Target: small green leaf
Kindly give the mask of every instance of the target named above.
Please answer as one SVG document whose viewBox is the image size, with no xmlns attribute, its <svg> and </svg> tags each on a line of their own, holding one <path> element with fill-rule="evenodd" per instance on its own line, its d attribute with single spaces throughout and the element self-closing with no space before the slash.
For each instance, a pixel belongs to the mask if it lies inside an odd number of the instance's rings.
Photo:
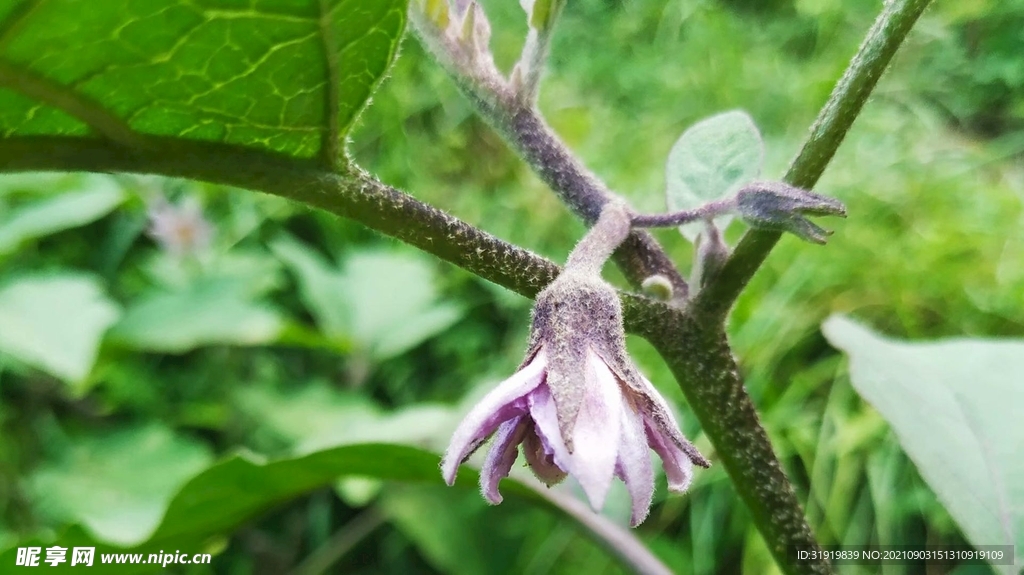
<svg viewBox="0 0 1024 575">
<path fill-rule="evenodd" d="M 857 392 L 880 412 L 894 429 L 901 445 L 973 545 L 1015 545 L 1017 566 L 1024 562 L 1024 434 L 1021 418 L 1024 408 L 1024 341 L 969 339 L 965 338 L 921 343 L 889 340 L 842 316 L 833 316 L 822 327 L 830 342 L 850 356 L 850 379 Z M 995 566 L 997 570 L 1008 575 L 1016 572 L 1012 566 Z"/>
<path fill-rule="evenodd" d="M 558 14 L 564 6 L 566 0 L 520 0 L 520 4 L 527 14 L 529 26 L 538 31 L 545 31 L 551 26 Z"/>
<path fill-rule="evenodd" d="M 204 445 L 176 436 L 168 429 L 155 425 L 140 428 L 124 429 L 111 433 L 76 438 L 62 458 L 45 464 L 31 476 L 29 481 L 37 507 L 45 515 L 55 520 L 81 523 L 98 539 L 127 547 L 145 541 L 158 525 L 173 494 L 187 480 L 210 464 L 212 456 Z"/>
<path fill-rule="evenodd" d="M 297 280 L 299 291 L 303 301 L 316 320 L 319 328 L 327 337 L 339 339 L 349 337 L 351 327 L 350 306 L 345 297 L 347 290 L 347 278 L 320 256 L 307 246 L 287 236 L 280 236 L 270 243 L 270 247 L 274 254 L 291 269 Z"/>
<path fill-rule="evenodd" d="M 19 278 L 0 288 L 0 351 L 66 381 L 77 382 L 83 381 L 92 369 L 103 334 L 118 318 L 120 311 L 116 304 L 107 298 L 98 282 L 88 276 L 63 275 L 59 276 L 35 276 Z"/>
<path fill-rule="evenodd" d="M 463 310 L 455 304 L 441 302 L 437 287 L 437 278 L 434 269 L 423 256 L 412 252 L 381 251 L 358 252 L 349 257 L 345 265 L 345 273 L 349 282 L 348 296 L 352 310 L 353 333 L 366 341 L 373 357 L 383 359 L 400 354 L 445 329 L 463 316 Z"/>
<path fill-rule="evenodd" d="M 70 228 L 88 224 L 106 215 L 123 202 L 124 194 L 119 186 L 108 178 L 93 175 L 80 189 L 59 194 L 25 204 L 12 211 L 6 218 L 0 219 L 0 255 L 15 250 L 22 242 L 55 233 Z"/>
<path fill-rule="evenodd" d="M 370 441 L 386 441 L 392 443 L 413 445 L 443 450 L 457 421 L 457 414 L 453 408 L 438 405 L 418 404 L 389 413 L 360 393 L 340 391 L 319 383 L 305 385 L 300 391 L 280 392 L 260 387 L 248 388 L 237 392 L 238 404 L 242 412 L 259 424 L 258 433 L 270 433 L 289 444 L 294 453 L 308 453 L 335 446 Z"/>
<path fill-rule="evenodd" d="M 708 202 L 725 198 L 756 178 L 761 171 L 763 160 L 763 144 L 759 131 L 750 116 L 742 111 L 730 111 L 707 118 L 693 125 L 682 134 L 670 151 L 666 167 L 666 186 L 667 204 L 670 212 L 696 208 Z M 695 240 L 702 226 L 698 222 L 681 226 L 680 230 L 691 242 Z M 731 215 L 721 218 L 723 229 L 728 225 Z"/>
<path fill-rule="evenodd" d="M 381 360 L 401 354 L 447 328 L 463 316 L 463 308 L 441 300 L 436 288 L 437 279 L 434 270 L 424 258 L 418 254 L 379 250 L 356 252 L 346 260 L 342 269 L 335 268 L 307 247 L 291 239 L 283 237 L 272 243 L 271 248 L 296 274 L 304 302 L 316 318 L 319 326 L 328 336 L 339 337 L 347 335 L 358 342 L 374 359 Z"/>
<path fill-rule="evenodd" d="M 274 342 L 282 331 L 283 323 L 279 313 L 268 305 L 254 300 L 233 282 L 200 280 L 180 291 L 158 293 L 146 296 L 129 307 L 121 321 L 111 330 L 110 337 L 113 342 L 133 349 L 172 353 L 181 353 L 206 345 L 258 345 Z"/>
</svg>

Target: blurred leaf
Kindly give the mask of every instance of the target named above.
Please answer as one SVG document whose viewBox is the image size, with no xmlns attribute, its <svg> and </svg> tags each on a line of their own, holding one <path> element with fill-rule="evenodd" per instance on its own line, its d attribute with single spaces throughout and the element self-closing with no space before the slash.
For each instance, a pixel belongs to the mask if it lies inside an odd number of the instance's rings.
<svg viewBox="0 0 1024 575">
<path fill-rule="evenodd" d="M 119 545 L 133 545 L 145 540 L 157 526 L 172 495 L 186 480 L 210 464 L 212 456 L 204 445 L 175 435 L 166 428 L 152 424 L 146 427 L 120 430 L 115 432 L 76 438 L 66 453 L 59 460 L 46 463 L 30 477 L 29 482 L 39 510 L 51 518 L 68 522 L 79 522 L 100 540 Z"/>
<path fill-rule="evenodd" d="M 310 384 L 297 391 L 282 393 L 264 388 L 250 388 L 239 391 L 237 395 L 239 408 L 254 420 L 260 422 L 260 430 L 271 432 L 292 445 L 296 453 L 307 453 L 341 445 L 370 441 L 378 441 L 439 449 L 443 449 L 456 423 L 457 414 L 453 408 L 438 405 L 420 404 L 388 412 L 360 393 L 337 391 L 324 384 Z"/>
<path fill-rule="evenodd" d="M 0 350 L 26 363 L 67 381 L 78 382 L 86 378 L 92 368 L 103 334 L 120 316 L 120 309 L 104 295 L 101 284 L 88 276 L 72 275 L 23 277 L 12 281 L 0 288 Z"/>
<path fill-rule="evenodd" d="M 0 552 L 1 552 L 12 546 L 16 543 L 17 539 L 15 535 L 7 531 L 4 528 L 0 527 Z"/>
<path fill-rule="evenodd" d="M 750 116 L 742 111 L 730 111 L 707 118 L 688 128 L 674 144 L 669 154 L 666 167 L 666 186 L 667 204 L 670 212 L 696 208 L 708 202 L 725 198 L 759 175 L 763 163 L 764 147 L 759 131 Z M 702 223 L 698 222 L 679 227 L 681 231 L 692 243 L 700 231 Z M 732 216 L 721 218 L 723 230 L 727 226 Z"/>
<path fill-rule="evenodd" d="M 12 251 L 25 241 L 44 236 L 66 229 L 87 224 L 104 216 L 122 203 L 125 197 L 121 188 L 108 178 L 95 177 L 88 180 L 92 184 L 83 189 L 60 194 L 23 205 L 12 211 L 7 217 L 0 220 L 0 255 Z"/>
<path fill-rule="evenodd" d="M 332 152 L 331 147 L 339 146 L 393 59 L 404 24 L 406 0 L 350 0 L 340 3 L 305 0 L 241 3 L 228 0 L 210 0 L 197 4 L 168 0 L 137 2 L 118 0 L 99 4 L 68 2 L 30 4 L 0 3 L 0 17 L 10 17 L 3 42 L 9 89 L 0 90 L 0 133 L 8 138 L 43 135 L 82 136 L 95 131 L 131 143 L 131 130 L 147 134 L 250 146 L 306 158 Z M 93 130 L 64 110 L 84 110 Z M 49 103 L 70 101 L 76 103 L 61 110 Z M 96 31 L 119 31 L 99 38 Z"/>
<path fill-rule="evenodd" d="M 455 304 L 438 302 L 436 273 L 423 255 L 408 252 L 402 253 L 387 251 L 366 251 L 353 254 L 346 260 L 345 273 L 349 280 L 348 296 L 352 312 L 352 327 L 355 334 L 367 343 L 372 355 L 380 360 L 401 353 L 442 331 L 463 316 L 463 310 Z"/>
<path fill-rule="evenodd" d="M 275 341 L 282 329 L 282 320 L 279 314 L 268 305 L 253 300 L 245 293 L 239 282 L 213 279 L 199 280 L 182 291 L 159 293 L 146 296 L 129 307 L 121 321 L 111 330 L 110 337 L 113 342 L 135 349 L 159 352 L 181 353 L 206 345 L 259 345 Z"/>
<path fill-rule="evenodd" d="M 144 487 L 128 478 L 122 482 L 120 476 L 104 468 L 93 471 L 95 477 L 115 477 L 117 487 L 113 489 L 94 486 L 97 494 L 121 494 L 130 500 L 139 497 L 138 506 L 143 509 L 142 513 L 120 501 L 111 509 L 106 519 L 113 525 L 122 525 L 152 518 L 153 511 L 145 508 L 150 500 L 157 505 L 156 515 L 159 525 L 155 531 L 134 532 L 135 538 L 122 540 L 102 538 L 110 534 L 121 535 L 120 531 L 113 529 L 93 533 L 95 543 L 75 542 L 100 545 L 96 552 L 116 552 L 120 541 L 124 541 L 136 551 L 145 553 L 171 549 L 197 550 L 214 536 L 228 533 L 272 507 L 334 481 L 339 476 L 352 475 L 374 477 L 387 480 L 442 483 L 438 469 L 439 456 L 413 448 L 381 444 L 360 444 L 322 451 L 302 457 L 265 462 L 249 455 L 239 454 L 224 458 L 184 482 L 178 474 L 174 479 L 181 488 L 168 500 L 167 494 L 143 500 Z M 139 444 L 124 438 L 121 454 L 126 465 L 139 460 Z M 459 485 L 475 487 L 476 475 L 470 471 L 460 478 Z M 0 565 L 14 565 L 14 549 L 0 555 Z M 99 500 L 92 492 L 80 491 L 81 505 L 90 506 L 90 499 Z M 123 573 L 150 572 L 153 568 L 142 565 L 135 570 L 125 565 Z M 65 546 L 78 538 L 61 536 L 58 542 Z M 512 486 L 509 491 L 521 494 L 530 493 L 525 488 Z M 155 478 L 159 487 L 166 487 L 171 481 Z M 87 507 L 91 516 L 102 516 L 101 511 Z M 146 456 L 141 462 L 157 464 Z M 70 567 L 65 563 L 52 571 Z M 89 477 L 76 485 L 84 486 Z"/>
<path fill-rule="evenodd" d="M 829 341 L 850 356 L 850 379 L 859 394 L 882 414 L 895 431 L 902 446 L 925 479 L 961 527 L 967 539 L 976 545 L 1016 545 L 1016 564 L 1024 563 L 1024 459 L 1021 455 L 1024 437 L 1021 415 L 1024 411 L 1024 341 L 961 339 L 919 343 L 893 341 L 841 316 L 833 316 L 822 327 Z M 1010 574 L 1015 572 L 1013 567 L 1000 566 L 995 569 Z"/>
<path fill-rule="evenodd" d="M 236 248 L 223 253 L 216 254 L 213 258 L 198 265 L 196 260 L 177 257 L 165 252 L 157 252 L 142 264 L 142 268 L 153 283 L 172 291 L 184 289 L 197 282 L 220 285 L 222 289 L 246 298 L 261 296 L 280 287 L 283 281 L 281 265 L 273 256 L 261 250 L 249 250 L 242 248 Z"/>
<path fill-rule="evenodd" d="M 9 196 L 15 196 L 23 194 L 29 194 L 34 195 L 43 194 L 49 191 L 56 192 L 66 192 L 80 186 L 78 178 L 83 177 L 81 174 L 68 174 L 57 172 L 17 172 L 4 175 L 0 180 L 0 199 L 5 199 Z M 76 185 L 68 187 L 69 180 L 74 179 Z M 89 175 L 84 177 L 96 177 Z"/>
<path fill-rule="evenodd" d="M 132 548 L 135 552 L 146 553 L 170 549 L 202 549 L 204 543 L 219 535 L 230 532 L 272 507 L 334 481 L 337 477 L 349 475 L 379 478 L 383 480 L 443 485 L 438 468 L 439 456 L 412 447 L 372 443 L 338 447 L 300 457 L 264 463 L 244 454 L 234 455 L 214 464 L 185 483 L 171 500 L 156 531 L 145 541 Z M 627 529 L 611 524 L 578 501 L 563 501 L 551 493 L 541 492 L 512 479 L 505 479 L 501 490 L 507 497 L 529 502 L 568 518 L 616 557 L 623 546 L 632 546 L 651 565 L 656 559 L 645 551 L 641 542 Z M 456 486 L 473 491 L 477 489 L 478 473 L 465 467 L 456 481 Z M 61 545 L 88 545 L 87 536 L 72 528 L 58 538 Z M 118 573 L 147 573 L 161 568 L 155 566 L 139 565 L 134 567 L 125 565 Z M 16 548 L 0 553 L 0 565 L 14 565 Z M 98 541 L 97 555 L 104 552 L 116 552 L 113 541 Z M 20 542 L 19 546 L 49 544 L 34 540 Z M 61 572 L 71 567 L 66 563 L 46 572 Z M 138 453 L 128 448 L 126 455 L 137 459 Z M 663 568 L 650 573 L 668 573 Z"/>
<path fill-rule="evenodd" d="M 417 547 L 439 572 L 457 575 L 488 575 L 515 572 L 516 561 L 524 534 L 523 528 L 515 523 L 529 518 L 515 515 L 508 504 L 492 510 L 477 493 L 453 491 L 444 486 L 424 485 L 398 485 L 387 490 L 381 498 L 381 507 L 392 522 L 415 543 Z"/>
<path fill-rule="evenodd" d="M 440 301 L 436 288 L 437 279 L 433 269 L 422 255 L 381 250 L 357 252 L 348 257 L 342 270 L 335 268 L 302 244 L 283 236 L 271 243 L 271 248 L 296 274 L 303 299 L 323 331 L 331 337 L 349 336 L 360 343 L 374 359 L 381 360 L 401 354 L 444 330 L 462 317 L 465 310 L 454 304 Z"/>
<path fill-rule="evenodd" d="M 319 327 L 328 337 L 339 338 L 349 336 L 351 320 L 349 309 L 350 305 L 345 298 L 347 278 L 326 262 L 305 245 L 287 236 L 282 235 L 270 243 L 270 248 L 291 270 L 295 274 L 302 299 L 316 319 Z"/>
</svg>

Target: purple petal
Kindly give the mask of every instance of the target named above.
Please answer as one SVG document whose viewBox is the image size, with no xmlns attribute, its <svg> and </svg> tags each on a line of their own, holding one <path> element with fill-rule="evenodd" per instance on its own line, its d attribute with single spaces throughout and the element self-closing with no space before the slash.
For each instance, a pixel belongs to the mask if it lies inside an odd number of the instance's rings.
<svg viewBox="0 0 1024 575">
<path fill-rule="evenodd" d="M 550 487 L 562 481 L 568 473 L 554 463 L 553 450 L 539 434 L 531 421 L 530 427 L 526 433 L 523 443 L 523 451 L 527 462 L 536 477 Z"/>
<path fill-rule="evenodd" d="M 528 419 L 523 416 L 518 416 L 501 424 L 496 434 L 480 475 L 480 485 L 483 496 L 491 503 L 495 505 L 500 504 L 503 499 L 498 489 L 498 484 L 502 478 L 507 477 L 518 455 L 518 446 L 522 441 L 529 425 Z"/>
<path fill-rule="evenodd" d="M 644 521 L 649 513 L 654 491 L 654 476 L 648 444 L 641 415 L 625 402 L 623 402 L 621 420 L 622 431 L 620 437 L 616 474 L 622 479 L 630 492 L 632 503 L 631 526 L 635 527 Z"/>
<path fill-rule="evenodd" d="M 586 356 L 586 387 L 574 428 L 574 443 L 570 471 L 578 480 L 595 511 L 601 509 L 614 476 L 620 441 L 623 396 L 618 380 L 604 362 L 589 349 Z"/>
<path fill-rule="evenodd" d="M 672 412 L 664 398 L 647 378 L 640 374 L 639 380 L 642 386 L 641 394 L 647 405 L 641 405 L 641 413 L 649 431 L 652 431 L 677 449 L 682 451 L 691 462 L 706 468 L 710 466 L 710 462 L 684 437 Z M 651 447 L 655 447 L 652 442 Z"/>
<path fill-rule="evenodd" d="M 664 468 L 668 481 L 668 487 L 670 491 L 679 492 L 684 492 L 690 484 L 693 474 L 693 463 L 689 455 L 677 446 L 672 439 L 662 434 L 648 422 L 646 426 L 647 438 L 650 445 L 662 459 Z"/>
<path fill-rule="evenodd" d="M 567 448 L 561 436 L 554 400 L 547 385 L 540 385 L 528 396 L 530 417 L 534 420 L 535 431 L 543 450 L 554 466 L 571 474 L 570 462 L 571 458 Z M 531 456 L 528 452 L 527 457 Z"/>
<path fill-rule="evenodd" d="M 526 402 L 521 400 L 542 382 L 546 365 L 545 351 L 540 349 L 532 362 L 500 384 L 473 407 L 456 429 L 441 463 L 442 474 L 447 484 L 452 485 L 456 477 L 458 466 L 503 422 L 526 412 Z"/>
<path fill-rule="evenodd" d="M 651 413 L 644 413 L 645 419 L 648 423 L 658 423 L 654 419 L 661 419 L 664 425 L 671 428 L 683 438 L 675 418 L 668 404 L 664 398 L 654 385 L 643 374 L 639 374 L 639 380 L 643 394 L 648 401 Z"/>
</svg>

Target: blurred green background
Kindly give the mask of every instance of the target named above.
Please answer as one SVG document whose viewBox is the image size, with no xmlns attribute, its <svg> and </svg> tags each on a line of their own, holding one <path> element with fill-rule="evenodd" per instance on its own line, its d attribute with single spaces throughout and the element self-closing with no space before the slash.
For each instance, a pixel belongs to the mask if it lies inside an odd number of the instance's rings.
<svg viewBox="0 0 1024 575">
<path fill-rule="evenodd" d="M 242 450 L 271 459 L 366 439 L 398 441 L 440 450 L 472 398 L 512 372 L 521 358 L 531 302 L 351 223 L 267 196 L 202 184 L 136 176 L 32 175 L 0 176 L 0 332 L 26 325 L 24 335 L 0 337 L 0 438 L 0 552 L 26 538 L 59 536 L 68 525 L 82 524 L 101 541 L 118 543 L 154 527 L 173 491 L 220 456 Z M 1024 336 L 1024 61 L 1024 1 L 964 0 L 938 3 L 922 18 L 816 188 L 847 203 L 848 220 L 823 222 L 837 231 L 824 249 L 785 237 L 746 291 L 731 317 L 729 331 L 749 389 L 819 538 L 825 544 L 964 544 L 964 537 L 899 447 L 883 418 L 852 391 L 842 356 L 827 344 L 818 326 L 832 312 L 847 313 L 892 336 Z M 540 103 L 552 126 L 592 169 L 640 209 L 663 211 L 664 159 L 679 133 L 700 118 L 737 107 L 750 113 L 766 137 L 766 178 L 779 177 L 882 4 L 865 0 L 573 0 L 565 10 Z M 309 557 L 329 557 L 330 573 L 620 573 L 622 567 L 566 521 L 513 500 L 491 509 L 473 491 L 349 479 L 289 501 L 209 545 L 215 563 L 189 573 L 276 574 L 310 566 Z M 397 64 L 350 139 L 353 156 L 381 179 L 510 241 L 560 262 L 584 229 L 481 120 L 411 37 Z M 666 497 L 662 478 L 651 517 L 635 533 L 677 573 L 773 573 L 775 565 L 720 466 L 699 473 L 687 496 Z M 177 207 L 196 201 L 211 229 L 210 240 L 181 256 L 147 236 L 148 214 L 164 199 Z M 517 1 L 486 0 L 498 63 L 507 69 L 517 56 L 526 27 Z M 650 379 L 678 406 L 685 432 L 706 452 L 712 452 L 666 368 L 645 341 L 630 338 L 631 350 Z M 657 235 L 685 268 L 691 247 L 672 229 Z M 622 491 L 614 492 L 607 513 L 621 518 L 627 502 Z M 921 566 L 887 566 L 889 573 L 923 573 Z"/>
</svg>

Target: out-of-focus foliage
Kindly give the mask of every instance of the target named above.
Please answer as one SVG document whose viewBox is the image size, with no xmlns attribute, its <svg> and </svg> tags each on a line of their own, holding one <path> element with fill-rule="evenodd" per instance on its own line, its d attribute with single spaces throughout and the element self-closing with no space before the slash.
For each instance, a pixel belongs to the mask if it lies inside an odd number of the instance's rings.
<svg viewBox="0 0 1024 575">
<path fill-rule="evenodd" d="M 1008 545 L 1017 551 L 1011 562 L 1020 565 L 1024 543 L 1024 460 L 1018 456 L 1024 441 L 1024 428 L 1018 420 L 1024 403 L 1024 388 L 1019 384 L 1024 367 L 1024 340 L 957 339 L 916 344 L 890 341 L 839 315 L 825 322 L 823 329 L 830 342 L 851 357 L 850 381 L 861 396 L 878 410 L 893 427 L 904 449 L 974 545 Z M 1018 572 L 1014 566 L 1000 560 L 998 570 L 1009 575 Z"/>
<path fill-rule="evenodd" d="M 28 364 L 36 366 L 56 377 L 75 382 L 86 378 L 95 359 L 103 332 L 118 318 L 119 310 L 102 292 L 102 288 L 91 278 L 67 274 L 59 276 L 23 276 L 7 284 L 0 293 L 0 321 L 4 326 L 0 339 L 0 349 Z"/>
<path fill-rule="evenodd" d="M 513 370 L 525 343 L 529 302 L 352 224 L 265 196 L 201 184 L 134 177 L 25 175 L 0 177 L 0 551 L 27 540 L 113 543 L 120 532 L 154 525 L 154 505 L 204 479 L 206 494 L 187 516 L 164 516 L 162 525 L 182 525 L 235 505 L 249 510 L 227 536 L 183 541 L 189 551 L 215 551 L 214 572 L 284 574 L 314 554 L 334 556 L 330 573 L 617 573 L 621 567 L 565 521 L 514 500 L 489 509 L 473 491 L 348 479 L 305 495 L 309 469 L 283 467 L 274 483 L 244 479 L 266 457 L 307 462 L 328 478 L 315 453 L 334 445 L 381 438 L 437 450 L 458 419 L 460 400 Z M 1020 336 L 1024 331 L 1024 167 L 1024 69 L 1019 60 L 1024 1 L 937 2 L 903 49 L 818 187 L 846 202 L 850 214 L 824 249 L 786 237 L 736 306 L 729 328 L 749 388 L 822 543 L 881 544 L 964 543 L 964 536 L 903 451 L 879 413 L 861 400 L 847 379 L 844 359 L 822 338 L 817 325 L 833 312 L 851 313 L 889 334 L 914 338 L 957 335 Z M 685 127 L 722 110 L 745 109 L 761 128 L 766 150 L 764 178 L 778 177 L 882 3 L 874 0 L 753 2 L 746 0 L 576 0 L 565 7 L 540 100 L 549 121 L 591 167 L 642 210 L 661 211 L 666 154 Z M 562 260 L 583 229 L 480 120 L 440 70 L 408 39 L 393 73 L 350 136 L 357 160 L 385 180 L 513 242 Z M 720 467 L 700 472 L 688 496 L 665 498 L 662 481 L 652 516 L 636 533 L 677 573 L 774 572 L 770 557 Z M 163 251 L 145 234 L 147 205 L 198 198 L 215 232 L 207 251 L 181 258 Z M 513 63 L 527 27 L 517 1 L 485 0 L 500 66 Z M 663 364 L 644 341 L 629 341 L 649 378 L 679 407 L 685 430 L 705 452 L 711 452 Z M 108 507 L 74 474 L 98 466 L 124 492 Z M 362 465 L 397 465 L 395 479 L 426 471 L 392 452 L 368 451 Z M 672 229 L 658 234 L 678 261 L 689 262 L 691 246 Z M 347 548 L 336 543 L 368 514 L 379 519 Z M 28 314 L 35 331 L 4 338 L 9 326 Z M 56 286 L 62 291 L 41 307 L 25 305 Z M 893 567 L 891 573 L 921 572 L 919 566 Z M 304 143 L 270 140 L 298 151 Z M 60 29 L 40 38 L 63 42 Z M 264 491 L 278 493 L 247 508 Z"/>
</svg>

